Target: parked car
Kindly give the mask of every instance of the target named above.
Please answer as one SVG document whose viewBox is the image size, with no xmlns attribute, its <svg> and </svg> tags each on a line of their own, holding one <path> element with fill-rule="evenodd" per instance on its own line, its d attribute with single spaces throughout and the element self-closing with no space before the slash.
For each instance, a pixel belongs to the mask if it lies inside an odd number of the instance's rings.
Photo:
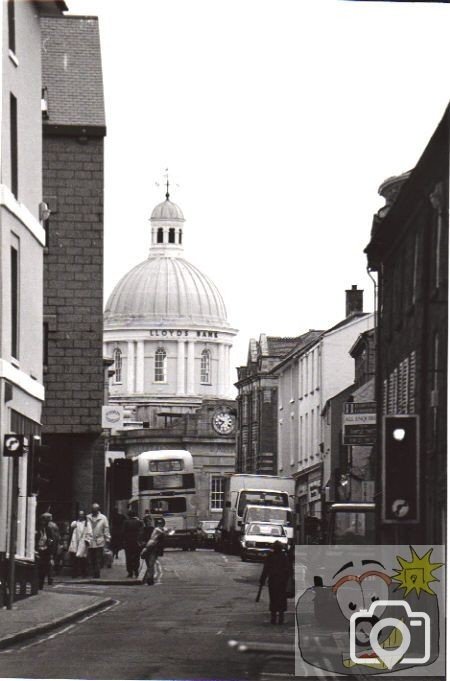
<svg viewBox="0 0 450 681">
<path fill-rule="evenodd" d="M 219 520 L 202 520 L 204 521 L 199 521 L 197 529 L 197 542 L 199 547 L 208 548 L 213 548 L 215 543 L 215 532 L 219 524 Z"/>
<path fill-rule="evenodd" d="M 251 558 L 259 559 L 263 559 L 270 551 L 274 542 L 278 541 L 283 544 L 287 551 L 288 545 L 288 538 L 284 527 L 280 524 L 261 522 L 255 522 L 248 524 L 242 532 L 240 544 L 241 544 L 241 558 L 244 562 Z"/>
</svg>

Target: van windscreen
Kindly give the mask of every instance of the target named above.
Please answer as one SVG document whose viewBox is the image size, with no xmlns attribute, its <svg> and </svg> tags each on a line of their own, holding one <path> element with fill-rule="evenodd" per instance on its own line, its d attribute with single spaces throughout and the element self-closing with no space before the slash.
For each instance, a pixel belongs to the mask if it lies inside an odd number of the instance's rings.
<svg viewBox="0 0 450 681">
<path fill-rule="evenodd" d="M 242 517 L 245 507 L 249 504 L 286 507 L 289 505 L 288 500 L 288 494 L 283 492 L 274 492 L 263 490 L 245 490 L 240 493 L 237 512 L 238 516 Z"/>
</svg>

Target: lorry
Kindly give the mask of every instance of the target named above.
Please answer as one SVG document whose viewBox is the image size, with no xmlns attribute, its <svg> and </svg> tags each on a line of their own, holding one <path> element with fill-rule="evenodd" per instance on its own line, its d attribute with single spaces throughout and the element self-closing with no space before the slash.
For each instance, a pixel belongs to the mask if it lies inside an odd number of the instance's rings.
<svg viewBox="0 0 450 681">
<path fill-rule="evenodd" d="M 243 526 L 243 514 L 247 505 L 289 507 L 293 512 L 294 508 L 294 500 L 295 482 L 293 478 L 267 475 L 231 473 L 225 475 L 224 496 L 224 502 L 220 543 L 220 548 L 225 551 L 232 551 L 239 552 L 241 530 Z"/>
</svg>

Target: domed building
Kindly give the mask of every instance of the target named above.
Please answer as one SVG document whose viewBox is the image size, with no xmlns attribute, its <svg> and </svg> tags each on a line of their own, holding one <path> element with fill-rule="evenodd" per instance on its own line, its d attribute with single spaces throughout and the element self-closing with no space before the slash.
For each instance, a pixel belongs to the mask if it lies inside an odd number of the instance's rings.
<svg viewBox="0 0 450 681">
<path fill-rule="evenodd" d="M 211 279 L 184 258 L 184 216 L 179 206 L 172 202 L 167 191 L 166 200 L 156 206 L 151 215 L 151 245 L 148 258 L 136 266 L 120 280 L 109 297 L 104 314 L 104 354 L 113 359 L 113 374 L 109 388 L 109 402 L 124 405 L 127 415 L 138 427 L 116 436 L 113 446 L 123 449 L 128 457 L 148 449 L 182 448 L 191 451 L 200 471 L 212 466 L 217 474 L 234 469 L 235 441 L 235 402 L 231 395 L 232 379 L 230 368 L 230 352 L 236 331 L 228 322 L 226 308 L 221 294 Z M 205 500 L 202 517 L 210 517 Z M 227 428 L 223 426 L 223 413 L 227 414 Z"/>
</svg>

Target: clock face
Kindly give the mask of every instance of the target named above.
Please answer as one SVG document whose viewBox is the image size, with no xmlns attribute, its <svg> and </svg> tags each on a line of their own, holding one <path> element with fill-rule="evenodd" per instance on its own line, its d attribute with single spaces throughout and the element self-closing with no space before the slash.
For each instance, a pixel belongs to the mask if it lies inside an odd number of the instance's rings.
<svg viewBox="0 0 450 681">
<path fill-rule="evenodd" d="M 213 418 L 213 426 L 216 431 L 221 434 L 227 435 L 233 432 L 235 423 L 235 419 L 233 415 L 225 411 L 220 411 L 215 414 Z"/>
</svg>

